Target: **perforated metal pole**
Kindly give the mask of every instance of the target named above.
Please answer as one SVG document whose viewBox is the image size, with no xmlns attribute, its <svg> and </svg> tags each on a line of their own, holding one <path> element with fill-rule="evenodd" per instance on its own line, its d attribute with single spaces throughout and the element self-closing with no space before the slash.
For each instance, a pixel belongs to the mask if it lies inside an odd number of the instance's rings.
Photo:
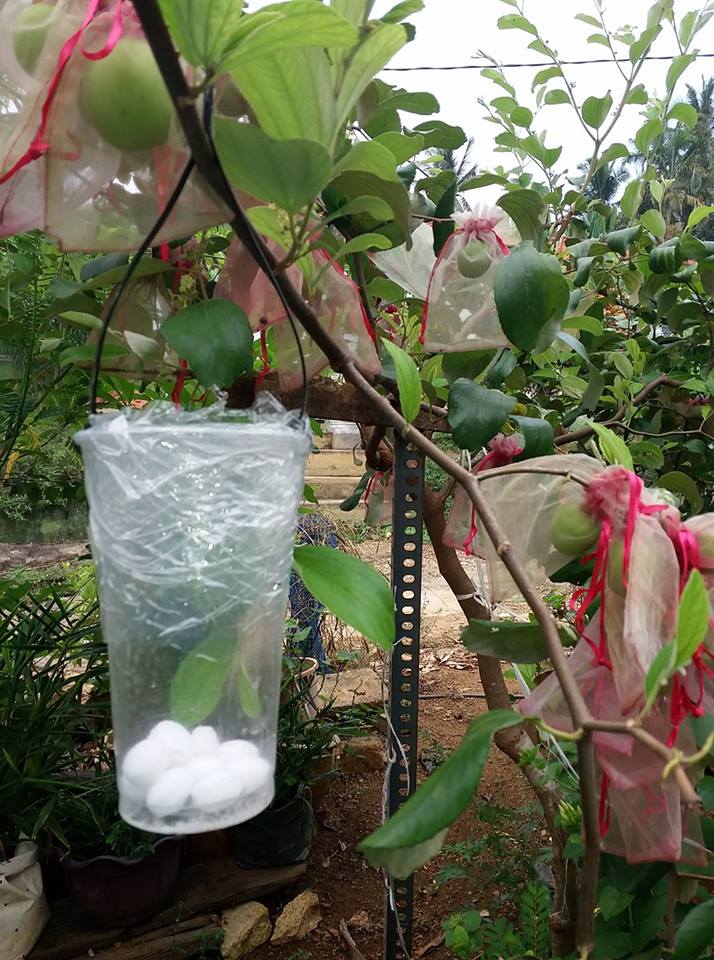
<svg viewBox="0 0 714 960">
<path fill-rule="evenodd" d="M 415 789 L 416 779 L 422 562 L 424 466 L 424 457 L 411 449 L 405 441 L 397 436 L 394 447 L 394 487 L 392 529 L 392 580 L 395 598 L 396 642 L 391 658 L 389 693 L 389 710 L 391 722 L 389 749 L 397 759 L 391 770 L 388 788 L 388 815 L 395 813 Z M 412 947 L 413 900 L 413 877 L 403 881 L 393 879 L 386 898 L 384 960 L 408 960 Z M 396 731 L 397 743 L 391 730 Z"/>
</svg>

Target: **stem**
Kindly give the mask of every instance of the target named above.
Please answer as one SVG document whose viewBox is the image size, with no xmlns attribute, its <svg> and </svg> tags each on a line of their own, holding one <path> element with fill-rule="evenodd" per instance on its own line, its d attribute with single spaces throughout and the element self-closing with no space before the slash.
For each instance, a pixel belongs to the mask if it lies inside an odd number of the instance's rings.
<svg viewBox="0 0 714 960">
<path fill-rule="evenodd" d="M 581 726 L 592 717 L 567 663 L 554 617 L 538 591 L 530 581 L 523 564 L 507 541 L 475 478 L 404 419 L 387 398 L 379 393 L 350 356 L 345 353 L 323 328 L 314 312 L 285 276 L 273 274 L 270 279 L 283 296 L 294 315 L 327 357 L 333 369 L 339 372 L 360 391 L 405 440 L 431 459 L 462 485 L 503 562 L 541 627 L 543 637 L 574 723 Z M 199 172 L 233 214 L 231 224 L 236 234 L 260 264 L 266 264 L 274 271 L 275 259 L 255 232 L 245 213 L 235 198 L 199 119 L 180 64 L 156 0 L 134 0 L 134 6 L 177 112 L 186 140 Z M 585 842 L 588 852 L 581 880 L 577 939 L 580 947 L 588 950 L 593 941 L 600 842 L 597 820 L 598 812 L 595 785 L 595 761 L 591 738 L 587 736 L 578 746 L 582 766 L 581 789 Z"/>
</svg>

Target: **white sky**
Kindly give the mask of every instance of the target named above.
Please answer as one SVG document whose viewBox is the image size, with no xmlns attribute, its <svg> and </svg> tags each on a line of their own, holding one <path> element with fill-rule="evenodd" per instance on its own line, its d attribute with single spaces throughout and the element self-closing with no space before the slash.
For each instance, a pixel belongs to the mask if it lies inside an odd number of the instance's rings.
<svg viewBox="0 0 714 960">
<path fill-rule="evenodd" d="M 425 10 L 409 19 L 417 27 L 417 37 L 395 57 L 392 66 L 467 64 L 482 49 L 502 63 L 546 60 L 528 48 L 529 35 L 517 30 L 499 31 L 496 20 L 502 15 L 516 11 L 497 0 L 426 0 Z M 475 70 L 442 72 L 383 73 L 385 81 L 412 90 L 425 90 L 434 93 L 441 105 L 440 119 L 462 126 L 467 134 L 477 138 L 472 157 L 481 169 L 510 163 L 509 155 L 493 153 L 494 139 L 500 129 L 483 119 L 483 109 L 477 102 L 481 96 L 489 100 L 506 93 Z M 574 19 L 576 12 L 595 13 L 593 0 L 581 0 L 575 4 L 561 0 L 526 0 L 526 13 L 539 28 L 544 38 L 566 59 L 600 58 L 608 55 L 607 48 L 585 42 L 596 29 Z M 576 176 L 577 163 L 588 156 L 589 140 L 568 105 L 543 107 L 533 126 L 548 131 L 547 146 L 564 146 L 560 165 Z M 610 89 L 616 103 L 624 82 L 613 63 L 565 68 L 580 101 L 591 95 L 602 96 Z M 628 23 L 642 27 L 652 0 L 609 0 L 605 7 L 606 22 L 611 31 Z M 640 106 L 627 107 L 611 141 L 627 142 L 642 123 Z M 519 93 L 519 102 L 534 108 L 530 88 L 535 69 L 506 70 L 507 77 Z M 667 62 L 653 62 L 646 65 L 639 77 L 649 91 L 663 92 Z M 714 74 L 714 59 L 692 64 L 676 92 L 682 96 L 687 82 L 698 88 L 703 75 Z M 714 53 L 714 19 L 699 35 L 695 44 L 702 53 Z M 652 53 L 676 54 L 676 43 L 667 24 Z M 677 0 L 675 7 L 679 20 L 685 12 L 700 6 L 696 0 Z M 395 5 L 398 0 L 376 0 L 374 15 L 379 16 Z M 255 11 L 272 0 L 251 0 L 249 8 Z M 426 118 L 413 117 L 415 125 Z"/>
</svg>

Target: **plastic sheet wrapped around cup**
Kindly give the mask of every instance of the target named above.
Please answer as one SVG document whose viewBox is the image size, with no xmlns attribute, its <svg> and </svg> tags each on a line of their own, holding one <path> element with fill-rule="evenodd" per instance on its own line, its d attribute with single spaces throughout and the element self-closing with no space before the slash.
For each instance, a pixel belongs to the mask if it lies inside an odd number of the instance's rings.
<svg viewBox="0 0 714 960">
<path fill-rule="evenodd" d="M 272 800 L 282 640 L 298 504 L 303 490 L 305 464 L 311 445 L 307 421 L 285 411 L 270 395 L 262 394 L 251 411 L 225 411 L 221 406 L 185 413 L 164 402 L 92 418 L 91 427 L 76 436 L 84 456 L 92 547 L 97 564 L 104 636 L 109 647 L 112 704 L 121 816 L 134 826 L 157 833 L 195 833 L 243 822 L 267 807 Z"/>
</svg>

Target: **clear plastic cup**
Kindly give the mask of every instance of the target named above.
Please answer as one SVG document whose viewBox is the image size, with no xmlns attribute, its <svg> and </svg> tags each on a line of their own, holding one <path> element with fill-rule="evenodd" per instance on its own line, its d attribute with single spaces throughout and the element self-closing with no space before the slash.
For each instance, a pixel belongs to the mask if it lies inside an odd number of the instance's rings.
<svg viewBox="0 0 714 960">
<path fill-rule="evenodd" d="M 250 819 L 270 804 L 273 794 L 283 631 L 298 505 L 303 492 L 305 463 L 311 447 L 308 421 L 285 411 L 273 398 L 263 394 L 251 411 L 226 411 L 221 405 L 195 412 L 182 411 L 165 402 L 93 417 L 90 428 L 76 435 L 85 463 L 91 539 L 99 583 L 103 633 L 109 649 L 112 710 L 121 817 L 136 827 L 158 833 L 196 833 L 225 827 Z"/>
</svg>

